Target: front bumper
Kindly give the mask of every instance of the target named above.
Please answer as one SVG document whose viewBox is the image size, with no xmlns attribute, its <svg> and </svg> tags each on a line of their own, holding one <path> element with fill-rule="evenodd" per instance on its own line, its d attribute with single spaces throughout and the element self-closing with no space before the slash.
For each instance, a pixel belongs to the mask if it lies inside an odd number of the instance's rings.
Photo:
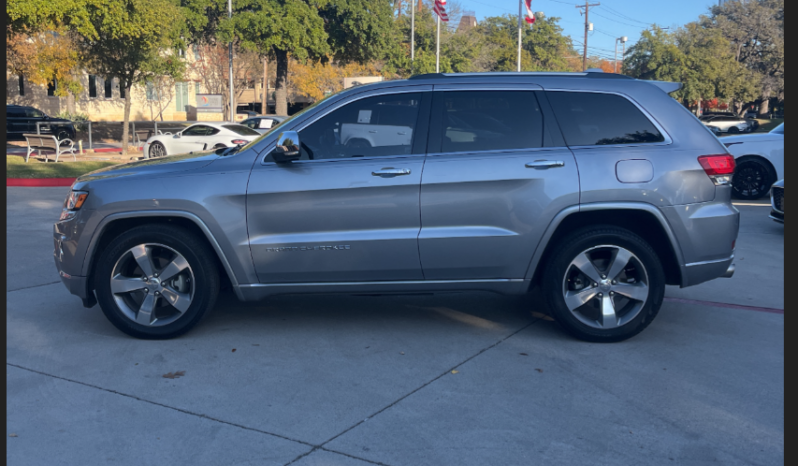
<svg viewBox="0 0 798 466">
<path fill-rule="evenodd" d="M 65 271 L 65 266 L 64 261 L 74 256 L 74 254 L 67 236 L 60 230 L 66 230 L 64 223 L 70 222 L 63 222 L 54 224 L 54 262 L 60 278 L 62 282 L 70 293 L 77 296 L 82 300 L 85 307 L 93 307 L 97 302 L 94 293 L 89 290 L 88 283 L 88 277 L 72 275 Z"/>
</svg>

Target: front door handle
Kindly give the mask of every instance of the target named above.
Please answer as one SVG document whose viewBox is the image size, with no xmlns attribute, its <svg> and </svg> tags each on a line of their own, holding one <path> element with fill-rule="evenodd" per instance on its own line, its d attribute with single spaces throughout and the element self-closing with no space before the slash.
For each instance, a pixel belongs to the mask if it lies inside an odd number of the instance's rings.
<svg viewBox="0 0 798 466">
<path fill-rule="evenodd" d="M 525 164 L 526 168 L 545 169 L 559 167 L 563 167 L 565 162 L 561 161 L 541 160 L 536 161 Z"/>
<path fill-rule="evenodd" d="M 399 176 L 408 175 L 411 173 L 411 169 L 401 168 L 386 167 L 372 172 L 372 176 L 379 176 L 384 177 Z"/>
</svg>

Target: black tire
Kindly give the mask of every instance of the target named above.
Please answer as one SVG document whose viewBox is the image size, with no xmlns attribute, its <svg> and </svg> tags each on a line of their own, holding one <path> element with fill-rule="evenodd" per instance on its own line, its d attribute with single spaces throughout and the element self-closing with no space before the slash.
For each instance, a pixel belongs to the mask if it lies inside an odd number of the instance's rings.
<svg viewBox="0 0 798 466">
<path fill-rule="evenodd" d="M 168 155 L 164 145 L 157 141 L 152 143 L 149 149 L 149 157 L 152 158 L 162 157 Z"/>
<path fill-rule="evenodd" d="M 581 229 L 569 234 L 556 245 L 548 263 L 544 264 L 545 270 L 542 280 L 542 290 L 545 302 L 553 318 L 569 333 L 578 339 L 594 342 L 615 342 L 625 340 L 638 334 L 650 324 L 658 313 L 664 298 L 665 282 L 665 275 L 660 259 L 648 243 L 639 236 L 625 229 L 607 225 L 599 225 Z M 606 245 L 623 248 L 635 255 L 635 264 L 641 264 L 647 281 L 647 297 L 635 313 L 628 314 L 629 320 L 621 325 L 613 328 L 596 328 L 586 324 L 571 311 L 566 304 L 564 295 L 566 288 L 571 283 L 565 274 L 573 272 L 572 263 L 583 251 Z M 588 310 L 595 304 L 592 298 L 584 303 Z"/>
<path fill-rule="evenodd" d="M 59 142 L 65 139 L 71 139 L 70 134 L 67 130 L 63 129 L 62 129 L 57 132 L 57 133 L 56 137 Z"/>
<path fill-rule="evenodd" d="M 766 196 L 775 180 L 775 175 L 767 164 L 763 161 L 757 158 L 743 158 L 736 166 L 732 181 L 732 192 L 735 198 L 742 200 L 756 200 Z"/>
<path fill-rule="evenodd" d="M 213 146 L 213 150 L 222 149 L 227 148 L 227 146 L 223 144 L 217 144 Z"/>
<path fill-rule="evenodd" d="M 104 249 L 98 259 L 94 275 L 94 284 L 98 301 L 104 313 L 111 323 L 121 331 L 133 337 L 144 339 L 169 339 L 183 334 L 195 326 L 215 304 L 220 286 L 220 280 L 216 258 L 203 240 L 184 228 L 168 225 L 144 225 L 134 228 L 118 236 Z M 111 289 L 111 279 L 116 265 L 131 248 L 148 243 L 162 245 L 172 249 L 184 257 L 193 275 L 193 295 L 187 309 L 172 322 L 162 326 L 152 326 L 142 325 L 128 317 L 118 304 Z M 153 311 L 154 315 L 160 309 L 168 308 L 161 297 L 161 307 Z"/>
<path fill-rule="evenodd" d="M 732 126 L 726 131 L 731 134 L 736 134 L 740 133 L 740 131 L 738 127 Z"/>
</svg>

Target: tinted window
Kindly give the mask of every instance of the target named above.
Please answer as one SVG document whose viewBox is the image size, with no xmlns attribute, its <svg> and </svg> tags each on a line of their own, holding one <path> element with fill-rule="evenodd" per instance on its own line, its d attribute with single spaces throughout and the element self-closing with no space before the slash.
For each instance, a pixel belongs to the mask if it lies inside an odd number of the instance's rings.
<svg viewBox="0 0 798 466">
<path fill-rule="evenodd" d="M 464 152 L 537 148 L 542 147 L 543 131 L 543 118 L 534 92 L 524 91 L 466 91 L 462 92 L 438 92 L 435 97 L 435 118 L 439 118 L 442 123 L 441 152 Z"/>
<path fill-rule="evenodd" d="M 26 107 L 25 110 L 26 116 L 32 118 L 42 118 L 45 116 L 44 113 L 36 109 L 28 107 Z"/>
<path fill-rule="evenodd" d="M 252 129 L 245 126 L 236 124 L 237 125 L 223 125 L 223 128 L 227 129 L 239 135 L 246 136 L 258 136 L 261 134 L 256 131 L 252 130 Z"/>
<path fill-rule="evenodd" d="M 384 156 L 410 154 L 419 111 L 421 94 L 399 94 L 380 96 L 362 99 L 348 104 L 334 111 L 302 130 L 299 134 L 302 145 L 302 159 L 323 159 Z"/>
<path fill-rule="evenodd" d="M 7 117 L 11 117 L 18 118 L 25 117 L 25 113 L 24 113 L 23 109 L 19 108 L 20 107 L 11 108 L 7 107 L 6 111 Z"/>
<path fill-rule="evenodd" d="M 650 143 L 661 142 L 665 139 L 651 122 L 637 107 L 624 97 L 609 94 L 570 92 L 548 92 L 548 97 L 555 113 L 567 144 L 571 146 L 581 146 Z"/>
<path fill-rule="evenodd" d="M 213 129 L 203 125 L 197 125 L 184 130 L 182 134 L 185 136 L 203 136 L 211 134 L 209 130 Z"/>
</svg>

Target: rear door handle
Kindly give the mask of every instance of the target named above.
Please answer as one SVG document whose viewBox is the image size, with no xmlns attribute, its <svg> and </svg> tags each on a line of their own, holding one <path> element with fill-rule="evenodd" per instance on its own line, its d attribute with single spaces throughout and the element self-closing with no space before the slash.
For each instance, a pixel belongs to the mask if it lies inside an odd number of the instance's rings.
<svg viewBox="0 0 798 466">
<path fill-rule="evenodd" d="M 525 164 L 526 168 L 544 169 L 560 167 L 564 167 L 564 162 L 562 161 L 540 160 L 539 160 Z"/>
<path fill-rule="evenodd" d="M 408 175 L 411 173 L 411 169 L 401 168 L 386 167 L 372 172 L 372 176 L 379 176 L 384 177 L 399 176 Z"/>
</svg>

